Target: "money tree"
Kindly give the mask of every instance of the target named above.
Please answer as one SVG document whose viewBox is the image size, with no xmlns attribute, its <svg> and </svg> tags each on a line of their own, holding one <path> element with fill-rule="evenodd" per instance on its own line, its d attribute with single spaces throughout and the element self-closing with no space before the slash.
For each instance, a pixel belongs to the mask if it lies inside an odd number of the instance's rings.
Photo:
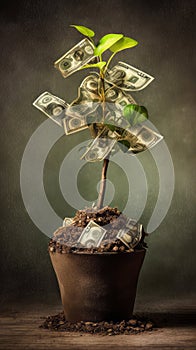
<svg viewBox="0 0 196 350">
<path fill-rule="evenodd" d="M 88 161 L 103 161 L 102 173 L 98 198 L 96 208 L 100 209 L 103 205 L 106 186 L 106 178 L 110 155 L 116 151 L 118 145 L 123 151 L 131 154 L 135 154 L 155 145 L 162 137 L 145 125 L 148 115 L 147 109 L 143 106 L 138 105 L 130 94 L 130 91 L 137 91 L 145 88 L 154 78 L 148 74 L 124 62 L 119 62 L 112 68 L 110 68 L 112 60 L 116 54 L 123 50 L 135 47 L 139 42 L 122 34 L 106 34 L 96 43 L 94 39 L 95 34 L 94 31 L 84 26 L 72 25 L 79 33 L 86 37 L 67 52 L 54 63 L 55 67 L 59 70 L 64 78 L 81 69 L 89 69 L 94 70 L 82 82 L 78 90 L 78 97 L 69 105 L 63 100 L 55 96 L 48 92 L 45 92 L 34 101 L 34 106 L 38 108 L 54 121 L 64 128 L 66 135 L 88 128 L 94 140 L 87 148 L 82 158 Z M 104 61 L 105 52 L 110 52 L 109 58 Z"/>
</svg>

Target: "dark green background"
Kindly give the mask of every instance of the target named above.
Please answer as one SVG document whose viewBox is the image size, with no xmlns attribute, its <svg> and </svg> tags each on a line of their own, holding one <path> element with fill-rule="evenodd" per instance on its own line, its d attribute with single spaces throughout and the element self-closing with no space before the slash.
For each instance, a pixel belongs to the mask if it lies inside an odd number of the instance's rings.
<svg viewBox="0 0 196 350">
<path fill-rule="evenodd" d="M 28 216 L 21 197 L 19 180 L 21 159 L 26 145 L 32 134 L 45 119 L 44 115 L 32 107 L 32 102 L 41 92 L 48 90 L 70 102 L 77 96 L 77 88 L 86 72 L 77 73 L 65 80 L 53 67 L 53 61 L 83 38 L 68 24 L 82 24 L 94 29 L 98 38 L 109 32 L 123 33 L 139 41 L 138 48 L 119 54 L 117 59 L 126 61 L 155 76 L 155 81 L 146 89 L 133 95 L 140 104 L 148 108 L 151 120 L 164 136 L 172 156 L 176 176 L 175 192 L 169 212 L 160 226 L 148 239 L 149 248 L 141 276 L 138 291 L 138 298 L 147 297 L 157 300 L 171 298 L 192 298 L 196 290 L 195 267 L 196 263 L 195 214 L 195 120 L 195 32 L 195 1 L 128 1 L 124 0 L 84 1 L 38 1 L 34 1 L 20 1 L 12 5 L 6 2 L 2 4 L 0 25 L 3 36 L 1 42 L 1 138 L 1 205 L 1 305 L 16 300 L 32 300 L 49 302 L 58 298 L 57 286 L 47 251 L 48 238 L 37 229 Z M 84 140 L 89 136 L 87 131 L 73 135 L 69 140 L 62 137 L 48 156 L 44 174 L 46 192 L 52 206 L 61 217 L 74 215 L 74 211 L 64 201 L 58 185 L 58 175 L 59 167 L 67 151 L 80 140 Z M 146 153 L 140 157 L 146 167 L 147 178 L 152 192 L 157 190 L 157 175 L 150 155 Z M 94 188 L 93 183 L 88 187 L 83 176 L 80 181 L 84 185 L 80 188 L 82 193 L 87 189 L 86 198 L 91 199 Z M 95 181 L 99 179 L 100 164 L 92 165 L 92 177 Z M 126 197 L 126 189 L 119 186 L 115 206 L 119 199 Z M 114 165 L 109 171 L 109 178 L 118 186 Z M 153 194 L 149 201 L 149 209 L 152 205 Z M 148 219 L 149 213 L 147 209 L 144 221 Z"/>
</svg>

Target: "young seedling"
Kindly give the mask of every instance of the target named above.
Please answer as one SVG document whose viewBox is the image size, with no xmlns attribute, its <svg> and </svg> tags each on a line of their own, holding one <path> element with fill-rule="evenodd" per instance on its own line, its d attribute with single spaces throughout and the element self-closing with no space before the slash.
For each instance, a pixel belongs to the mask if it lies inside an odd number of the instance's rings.
<svg viewBox="0 0 196 350">
<path fill-rule="evenodd" d="M 112 33 L 104 35 L 96 44 L 94 40 L 95 34 L 93 30 L 84 26 L 76 25 L 71 25 L 81 34 L 86 37 L 55 62 L 55 66 L 65 78 L 73 73 L 82 69 L 98 69 L 98 74 L 96 71 L 83 80 L 78 90 L 78 98 L 69 105 L 61 99 L 47 92 L 42 93 L 34 102 L 33 105 L 44 113 L 60 126 L 63 126 L 67 135 L 89 127 L 92 137 L 96 138 L 81 158 L 90 161 L 94 161 L 103 160 L 102 172 L 99 192 L 97 204 L 97 210 L 103 206 L 106 184 L 107 170 L 108 168 L 110 155 L 116 142 L 121 146 L 122 150 L 131 153 L 138 153 L 157 144 L 163 137 L 142 124 L 148 119 L 148 113 L 146 107 L 138 105 L 129 93 L 132 91 L 138 91 L 144 89 L 154 78 L 148 74 L 124 62 L 118 62 L 114 67 L 110 68 L 111 61 L 117 53 L 126 49 L 134 48 L 139 42 L 122 34 L 118 34 Z M 99 141 L 103 141 L 104 136 L 108 141 L 105 145 L 106 151 L 96 158 L 94 150 L 97 146 L 101 149 Z M 106 52 L 110 52 L 109 58 L 105 61 L 104 57 Z M 94 87 L 94 89 L 89 88 L 89 85 Z"/>
<path fill-rule="evenodd" d="M 82 69 L 93 68 L 99 68 L 100 90 L 100 102 L 102 103 L 103 117 L 102 122 L 104 125 L 105 117 L 105 78 L 110 64 L 112 60 L 116 54 L 123 50 L 132 48 L 139 44 L 138 42 L 132 38 L 126 37 L 122 34 L 108 34 L 102 37 L 96 45 L 93 39 L 95 35 L 94 31 L 86 27 L 77 25 L 70 25 L 79 31 L 82 34 L 90 39 L 94 46 L 94 54 L 98 59 L 98 63 L 88 64 L 83 66 Z M 144 121 L 148 118 L 148 113 L 145 107 L 134 104 L 127 104 L 124 108 L 122 115 L 129 123 L 132 126 L 136 126 L 135 125 Z M 107 170 L 109 163 L 109 154 L 103 161 L 103 164 L 101 178 L 99 194 L 97 202 L 97 209 L 100 209 L 103 205 L 106 187 Z M 111 54 L 107 61 L 103 60 L 103 55 L 108 49 Z M 107 124 L 107 127 L 111 130 L 115 132 L 118 127 L 114 125 Z M 120 141 L 125 147 L 131 145 L 125 140 Z"/>
</svg>

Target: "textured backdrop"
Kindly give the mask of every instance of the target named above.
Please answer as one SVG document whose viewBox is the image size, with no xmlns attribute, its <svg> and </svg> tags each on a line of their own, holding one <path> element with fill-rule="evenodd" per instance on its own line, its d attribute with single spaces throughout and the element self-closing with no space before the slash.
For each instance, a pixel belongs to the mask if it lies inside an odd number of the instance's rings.
<svg viewBox="0 0 196 350">
<path fill-rule="evenodd" d="M 138 40 L 139 44 L 135 49 L 122 52 L 117 58 L 142 69 L 155 77 L 155 81 L 143 91 L 133 94 L 140 105 L 145 105 L 148 109 L 151 120 L 164 136 L 172 156 L 175 170 L 175 192 L 169 212 L 160 226 L 148 239 L 149 248 L 139 283 L 138 297 L 171 298 L 191 298 L 196 290 L 195 268 L 196 264 L 195 217 L 194 213 L 195 201 L 195 137 L 194 122 L 196 106 L 195 91 L 195 43 L 194 30 L 196 6 L 194 1 L 177 0 L 157 2 L 151 1 L 114 0 L 94 1 L 85 0 L 63 1 L 31 1 L 18 1 L 14 6 L 4 2 L 1 9 L 1 85 L 1 146 L 0 150 L 1 156 L 1 282 L 1 303 L 21 298 L 27 298 L 39 300 L 51 300 L 58 297 L 56 281 L 47 252 L 48 238 L 39 231 L 29 218 L 23 203 L 20 191 L 20 164 L 25 147 L 32 134 L 45 119 L 44 115 L 32 107 L 32 101 L 43 91 L 48 90 L 70 102 L 76 97 L 78 85 L 86 73 L 80 72 L 65 80 L 61 76 L 53 67 L 54 60 L 83 38 L 69 24 L 83 24 L 95 30 L 98 38 L 109 32 L 123 33 Z M 61 138 L 48 155 L 44 173 L 45 187 L 48 199 L 59 216 L 72 216 L 75 212 L 64 200 L 58 185 L 58 173 L 60 165 L 67 151 L 80 140 L 86 140 L 88 132 L 84 131 L 69 139 Z M 151 176 L 152 166 L 150 155 L 141 155 L 141 159 L 145 165 L 150 188 L 157 187 L 157 180 Z M 85 182 L 85 170 L 81 176 L 81 193 L 86 192 L 87 199 L 91 199 L 94 189 Z M 101 166 L 96 164 L 91 167 L 92 175 L 88 180 L 98 179 Z M 118 186 L 114 171 L 116 166 L 112 165 L 108 177 Z M 126 195 L 123 188 L 119 188 L 115 204 Z M 148 211 L 143 219 L 147 221 Z"/>
</svg>

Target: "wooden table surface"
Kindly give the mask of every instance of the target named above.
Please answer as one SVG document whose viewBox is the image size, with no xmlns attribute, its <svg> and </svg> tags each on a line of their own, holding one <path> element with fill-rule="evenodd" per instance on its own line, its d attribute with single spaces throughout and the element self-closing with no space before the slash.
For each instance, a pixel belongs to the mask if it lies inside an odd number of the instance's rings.
<svg viewBox="0 0 196 350">
<path fill-rule="evenodd" d="M 38 327 L 48 315 L 54 315 L 62 310 L 62 306 L 32 304 L 27 307 L 21 304 L 6 308 L 1 312 L 0 323 L 0 350 L 18 350 L 29 349 L 33 350 L 50 349 L 56 350 L 57 349 L 71 350 L 75 349 L 100 350 L 114 349 L 118 350 L 137 349 L 165 349 L 184 349 L 191 350 L 196 349 L 196 306 L 173 302 L 157 306 L 155 305 L 150 308 L 140 306 L 136 311 L 141 313 L 145 308 L 145 314 L 157 323 L 158 328 L 156 330 L 135 335 L 126 335 L 108 336 L 92 335 L 75 333 L 57 332 L 46 330 Z"/>
</svg>

